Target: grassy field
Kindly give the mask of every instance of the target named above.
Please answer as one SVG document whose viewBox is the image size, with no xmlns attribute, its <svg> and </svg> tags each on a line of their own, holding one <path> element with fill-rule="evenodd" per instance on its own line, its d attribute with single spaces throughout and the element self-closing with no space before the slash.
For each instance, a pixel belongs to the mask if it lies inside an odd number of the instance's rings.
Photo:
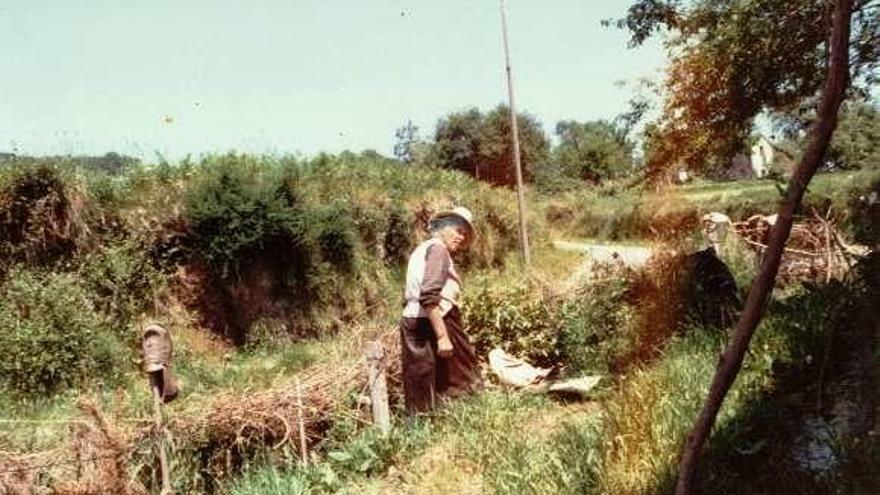
<svg viewBox="0 0 880 495">
<path fill-rule="evenodd" d="M 693 229 L 703 214 L 715 211 L 725 213 L 737 222 L 754 214 L 768 215 L 777 212 L 785 184 L 767 179 L 719 183 L 699 182 L 653 191 L 626 190 L 614 192 L 591 190 L 564 194 L 549 198 L 540 204 L 540 210 L 551 229 L 560 234 L 615 241 L 654 238 L 667 238 Z M 819 174 L 812 181 L 804 201 L 803 214 L 811 216 L 814 209 L 824 216 L 831 207 L 831 214 L 847 229 L 851 231 L 850 217 L 847 213 L 855 199 L 880 180 L 880 170 L 861 171 Z"/>
</svg>

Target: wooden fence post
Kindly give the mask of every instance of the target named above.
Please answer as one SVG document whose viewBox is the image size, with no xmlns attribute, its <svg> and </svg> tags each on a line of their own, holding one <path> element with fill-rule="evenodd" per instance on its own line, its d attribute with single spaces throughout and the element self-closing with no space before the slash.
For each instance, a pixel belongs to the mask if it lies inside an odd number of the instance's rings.
<svg viewBox="0 0 880 495">
<path fill-rule="evenodd" d="M 381 342 L 377 341 L 371 341 L 366 344 L 365 351 L 365 355 L 368 366 L 368 373 L 370 392 L 370 400 L 374 424 L 376 424 L 383 433 L 387 433 L 391 430 L 390 411 L 389 406 L 385 371 L 386 365 L 384 357 L 385 355 Z"/>
<path fill-rule="evenodd" d="M 170 333 L 160 325 L 154 323 L 148 325 L 143 329 L 141 344 L 145 370 L 149 377 L 154 406 L 155 433 L 157 437 L 156 447 L 158 451 L 162 484 L 161 495 L 169 495 L 173 493 L 171 482 L 170 469 L 166 449 L 166 432 L 163 425 L 163 404 L 175 398 L 178 393 L 176 381 L 170 371 L 173 350 L 173 346 Z"/>
<path fill-rule="evenodd" d="M 301 383 L 298 377 L 296 380 L 296 396 L 298 416 L 297 418 L 302 466 L 307 468 L 309 464 L 309 456 L 305 425 L 305 416 L 302 397 L 303 395 Z"/>
<path fill-rule="evenodd" d="M 165 433 L 163 425 L 163 418 L 162 407 L 163 401 L 160 383 L 163 378 L 161 371 L 150 372 L 152 394 L 154 401 L 154 416 L 157 439 L 157 447 L 159 456 L 162 486 L 161 495 L 169 495 L 173 493 L 170 477 L 170 471 L 165 444 Z"/>
</svg>

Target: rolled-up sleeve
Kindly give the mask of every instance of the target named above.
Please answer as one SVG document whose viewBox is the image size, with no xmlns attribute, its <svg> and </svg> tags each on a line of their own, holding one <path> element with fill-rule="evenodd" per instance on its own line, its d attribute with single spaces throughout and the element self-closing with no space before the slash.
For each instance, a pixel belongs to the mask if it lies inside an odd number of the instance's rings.
<svg viewBox="0 0 880 495">
<path fill-rule="evenodd" d="M 419 302 L 425 310 L 429 310 L 439 305 L 441 298 L 441 291 L 445 284 L 449 276 L 450 262 L 448 252 L 445 247 L 439 244 L 434 244 L 428 248 L 426 255 L 426 264 L 419 297 Z"/>
</svg>

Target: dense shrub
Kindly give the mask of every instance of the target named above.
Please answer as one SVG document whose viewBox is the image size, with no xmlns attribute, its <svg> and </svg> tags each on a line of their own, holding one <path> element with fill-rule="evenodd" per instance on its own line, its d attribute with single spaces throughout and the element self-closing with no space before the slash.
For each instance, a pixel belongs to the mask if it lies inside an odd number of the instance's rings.
<svg viewBox="0 0 880 495">
<path fill-rule="evenodd" d="M 72 275 L 64 274 L 39 274 L 22 270 L 11 272 L 0 299 L 0 383 L 17 394 L 34 397 L 92 381 L 113 382 L 116 378 L 127 352 L 106 326 L 99 314 L 92 307 L 88 295 L 76 282 Z"/>
<path fill-rule="evenodd" d="M 485 355 L 493 348 L 498 346 L 539 366 L 564 366 L 569 374 L 584 372 L 606 373 L 617 353 L 626 348 L 625 340 L 629 338 L 628 325 L 633 312 L 624 302 L 628 281 L 622 277 L 609 277 L 589 282 L 572 293 L 564 295 L 555 293 L 533 281 L 522 279 L 492 284 L 486 278 L 470 283 L 465 295 L 465 321 L 467 330 L 480 354 Z"/>
<path fill-rule="evenodd" d="M 85 256 L 78 271 L 78 275 L 93 297 L 96 308 L 108 317 L 117 334 L 126 338 L 133 338 L 136 334 L 130 332 L 132 325 L 142 313 L 153 309 L 157 294 L 164 283 L 164 275 L 156 268 L 148 257 L 146 252 L 132 242 L 102 248 Z"/>
<path fill-rule="evenodd" d="M 305 247 L 306 240 L 297 196 L 289 183 L 277 180 L 276 170 L 269 167 L 261 160 L 246 156 L 227 155 L 217 158 L 209 158 L 201 165 L 201 175 L 184 197 L 185 216 L 190 225 L 192 250 L 194 254 L 208 263 L 224 279 L 239 274 L 242 267 L 254 258 L 264 255 L 271 248 L 283 243 L 291 252 L 285 260 L 302 268 L 311 262 Z"/>
<path fill-rule="evenodd" d="M 464 302 L 464 315 L 465 327 L 473 340 L 479 355 L 486 355 L 492 348 L 500 346 L 510 353 L 527 359 L 538 365 L 552 365 L 559 361 L 559 309 L 561 300 L 537 284 L 521 278 L 500 284 L 492 284 L 486 277 L 468 284 Z"/>
<path fill-rule="evenodd" d="M 316 208 L 309 216 L 309 222 L 313 231 L 313 235 L 319 249 L 322 259 L 328 262 L 337 269 L 345 273 L 350 273 L 354 268 L 356 245 L 356 234 L 354 221 L 350 212 L 342 204 L 331 204 Z"/>
<path fill-rule="evenodd" d="M 629 348 L 634 309 L 625 303 L 629 282 L 625 277 L 611 276 L 584 285 L 577 292 L 575 297 L 565 302 L 560 309 L 559 339 L 558 343 L 559 353 L 570 374 L 577 372 L 608 373 L 613 363 L 617 361 L 619 355 Z"/>
<path fill-rule="evenodd" d="M 392 265 L 399 265 L 405 262 L 412 246 L 412 224 L 405 210 L 399 205 L 394 205 L 391 209 L 388 216 L 388 226 L 384 238 L 383 244 L 385 261 Z"/>
<path fill-rule="evenodd" d="M 76 246 L 76 237 L 81 226 L 77 224 L 69 190 L 59 169 L 47 163 L 37 162 L 23 164 L 5 172 L 0 183 L 0 256 L 4 262 L 15 261 L 24 261 L 36 263 L 45 263 L 72 252 Z"/>
</svg>

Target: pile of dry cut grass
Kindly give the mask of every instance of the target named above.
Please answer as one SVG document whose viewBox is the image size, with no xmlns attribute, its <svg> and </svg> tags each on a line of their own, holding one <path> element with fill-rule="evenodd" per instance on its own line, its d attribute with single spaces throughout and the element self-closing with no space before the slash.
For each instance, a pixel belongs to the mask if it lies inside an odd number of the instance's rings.
<svg viewBox="0 0 880 495">
<path fill-rule="evenodd" d="M 369 407 L 351 403 L 352 393 L 363 395 L 368 389 L 366 363 L 361 352 L 367 340 L 380 340 L 386 350 L 385 359 L 391 390 L 399 388 L 399 348 L 394 331 L 355 331 L 344 351 L 303 371 L 282 386 L 252 393 L 224 393 L 213 397 L 208 404 L 177 412 L 168 420 L 165 432 L 174 451 L 198 452 L 201 460 L 199 470 L 217 481 L 235 474 L 249 453 L 286 448 L 298 451 L 301 444 L 300 427 L 305 434 L 305 444 L 310 447 L 318 443 L 337 417 L 344 416 L 369 424 Z M 83 495 L 105 493 L 136 495 L 147 493 L 143 483 L 156 474 L 154 444 L 158 435 L 153 424 L 132 424 L 103 413 L 90 403 L 82 403 L 83 419 L 72 422 L 72 434 L 67 444 L 48 451 L 23 454 L 0 452 L 0 494 L 25 495 L 48 493 Z"/>
<path fill-rule="evenodd" d="M 110 493 L 122 495 L 146 495 L 147 491 L 142 484 L 129 475 L 129 468 L 133 460 L 132 442 L 140 436 L 136 429 L 118 427 L 107 420 L 106 416 L 92 403 L 81 400 L 79 407 L 83 413 L 83 419 L 71 422 L 71 438 L 66 444 L 50 450 L 22 455 L 0 452 L 0 493 L 11 495 L 32 495 L 46 493 L 58 495 L 96 495 Z"/>
</svg>

